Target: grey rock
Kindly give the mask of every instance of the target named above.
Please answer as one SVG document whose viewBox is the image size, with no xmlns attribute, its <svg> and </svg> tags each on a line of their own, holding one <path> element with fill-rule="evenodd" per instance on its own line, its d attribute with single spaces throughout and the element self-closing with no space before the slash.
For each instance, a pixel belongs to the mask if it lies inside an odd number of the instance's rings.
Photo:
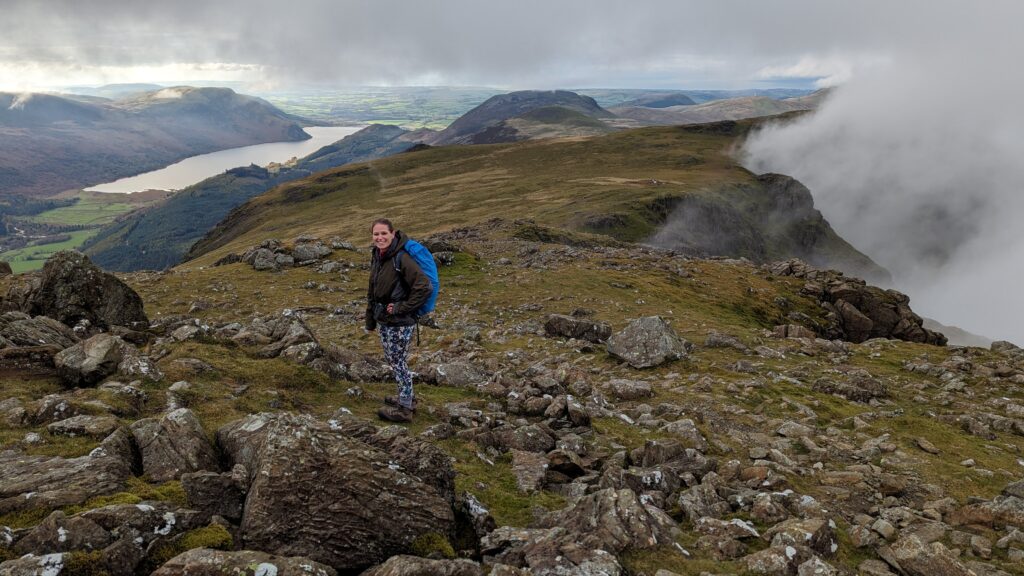
<svg viewBox="0 0 1024 576">
<path fill-rule="evenodd" d="M 124 350 L 130 346 L 118 337 L 105 333 L 101 333 L 62 351 L 54 356 L 54 363 L 58 373 L 65 385 L 73 387 L 81 387 L 94 385 L 116 372 L 119 365 L 124 358 Z"/>
<path fill-rule="evenodd" d="M 600 549 L 616 554 L 628 549 L 640 550 L 653 548 L 663 543 L 670 542 L 678 532 L 676 524 L 667 514 L 655 506 L 645 503 L 631 490 L 603 489 L 587 496 L 571 507 L 551 514 L 541 524 L 548 527 L 561 527 L 575 535 L 577 543 L 586 549 Z"/>
<path fill-rule="evenodd" d="M 772 546 L 806 546 L 822 557 L 830 557 L 835 555 L 838 550 L 838 541 L 836 536 L 833 521 L 823 518 L 808 518 L 804 519 L 791 519 L 775 525 L 766 531 L 765 538 L 770 540 Z"/>
<path fill-rule="evenodd" d="M 178 479 L 182 474 L 204 470 L 217 470 L 218 466 L 216 455 L 197 417 L 188 408 L 177 408 L 160 419 L 150 418 L 137 421 L 130 426 L 141 454 L 145 474 L 153 481 L 161 482 Z"/>
<path fill-rule="evenodd" d="M 545 331 L 548 336 L 579 339 L 595 343 L 605 342 L 611 335 L 611 328 L 607 323 L 599 322 L 562 315 L 549 315 L 545 323 Z"/>
<path fill-rule="evenodd" d="M 309 417 L 283 414 L 258 414 L 230 424 L 217 431 L 218 442 L 231 464 L 241 464 L 248 471 L 250 482 L 241 527 L 243 545 L 271 552 L 304 555 L 323 563 L 348 569 L 366 568 L 405 551 L 417 537 L 432 532 L 448 535 L 454 527 L 454 514 L 449 502 L 429 486 L 405 472 L 385 453 Z"/>
<path fill-rule="evenodd" d="M 691 487 L 680 494 L 678 501 L 679 506 L 687 516 L 691 523 L 696 523 L 703 518 L 720 518 L 731 511 L 731 507 L 717 492 L 714 485 L 710 482 L 705 482 L 699 485 Z"/>
<path fill-rule="evenodd" d="M 957 559 L 955 555 L 941 543 L 935 542 L 926 545 L 917 536 L 909 535 L 901 538 L 891 546 L 891 554 L 885 554 L 881 556 L 900 571 L 910 576 L 973 576 L 973 572 Z"/>
<path fill-rule="evenodd" d="M 440 364 L 431 367 L 431 372 L 434 379 L 438 384 L 455 387 L 474 387 L 487 381 L 488 377 L 485 371 L 473 364 L 466 362 L 453 362 L 451 363 Z"/>
<path fill-rule="evenodd" d="M 620 379 L 614 379 L 609 382 L 613 396 L 618 399 L 623 400 L 636 400 L 653 396 L 654 392 L 649 382 Z"/>
<path fill-rule="evenodd" d="M 0 315 L 0 342 L 7 341 L 9 345 L 22 347 L 51 345 L 61 349 L 67 348 L 77 343 L 79 339 L 72 329 L 57 320 L 43 316 L 32 317 L 22 312 L 12 311 Z"/>
<path fill-rule="evenodd" d="M 121 491 L 132 472 L 133 454 L 130 434 L 123 429 L 118 429 L 88 455 L 69 459 L 58 457 L 28 456 L 12 451 L 0 451 L 0 514 L 34 508 L 52 508 L 81 503 L 93 497 Z"/>
<path fill-rule="evenodd" d="M 787 545 L 788 546 L 772 546 L 766 549 L 749 555 L 743 558 L 743 562 L 748 572 L 755 574 L 761 574 L 769 576 L 793 576 L 797 574 L 800 565 L 813 557 L 813 553 L 807 547 Z"/>
<path fill-rule="evenodd" d="M 520 492 L 531 494 L 537 492 L 542 488 L 548 465 L 548 458 L 543 454 L 512 449 L 512 470 L 516 480 L 516 486 Z"/>
<path fill-rule="evenodd" d="M 470 560 L 463 559 L 453 560 L 436 560 L 405 555 L 398 555 L 390 558 L 383 564 L 363 572 L 361 576 L 483 576 L 483 570 L 479 564 Z"/>
<path fill-rule="evenodd" d="M 80 415 L 49 424 L 46 428 L 51 434 L 69 436 L 87 436 L 103 438 L 112 433 L 119 425 L 116 418 L 109 416 Z"/>
<path fill-rule="evenodd" d="M 293 248 L 291 252 L 295 261 L 302 262 L 322 259 L 331 254 L 332 250 L 331 248 L 319 241 L 297 243 Z"/>
<path fill-rule="evenodd" d="M 686 342 L 675 333 L 665 320 L 658 316 L 651 316 L 632 320 L 623 331 L 616 333 L 608 339 L 607 348 L 609 354 L 624 361 L 634 368 L 649 368 L 686 357 Z"/>
<path fill-rule="evenodd" d="M 509 426 L 502 427 L 494 430 L 493 435 L 499 448 L 503 450 L 518 450 L 530 452 L 547 453 L 555 447 L 555 439 L 538 425 L 532 424 L 527 426 L 516 428 Z"/>
<path fill-rule="evenodd" d="M 277 556 L 263 552 L 250 550 L 234 551 L 227 551 L 199 548 L 187 551 L 173 558 L 153 572 L 151 576 L 200 576 L 226 574 L 254 574 L 258 576 L 336 576 L 337 572 L 329 566 L 304 557 L 292 556 Z"/>
<path fill-rule="evenodd" d="M 16 543 L 12 550 L 20 554 L 42 554 L 80 550 L 90 551 L 102 549 L 113 540 L 111 534 L 94 522 L 83 517 L 67 517 L 62 511 L 55 511 Z"/>
</svg>

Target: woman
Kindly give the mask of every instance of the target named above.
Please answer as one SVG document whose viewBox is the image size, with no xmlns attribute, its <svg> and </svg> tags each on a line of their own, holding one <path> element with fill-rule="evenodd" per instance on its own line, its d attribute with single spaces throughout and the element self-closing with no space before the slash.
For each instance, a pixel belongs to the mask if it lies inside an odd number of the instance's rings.
<svg viewBox="0 0 1024 576">
<path fill-rule="evenodd" d="M 416 322 L 414 314 L 427 300 L 433 291 L 430 280 L 404 248 L 407 238 L 386 219 L 377 219 L 371 226 L 373 244 L 366 316 L 366 331 L 372 331 L 379 327 L 380 338 L 386 359 L 394 371 L 398 386 L 397 396 L 384 396 L 385 405 L 377 412 L 380 418 L 396 422 L 410 422 L 416 407 L 412 378 L 407 363 L 409 345 Z"/>
</svg>

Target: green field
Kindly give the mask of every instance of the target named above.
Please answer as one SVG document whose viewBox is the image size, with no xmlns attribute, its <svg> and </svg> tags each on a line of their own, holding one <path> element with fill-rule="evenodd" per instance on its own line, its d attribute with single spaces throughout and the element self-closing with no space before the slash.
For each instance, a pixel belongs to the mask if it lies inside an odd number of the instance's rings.
<svg viewBox="0 0 1024 576">
<path fill-rule="evenodd" d="M 85 241 L 95 235 L 101 227 L 112 222 L 119 216 L 163 197 L 165 193 L 117 194 L 109 194 L 83 191 L 78 194 L 75 204 L 45 211 L 30 217 L 22 218 L 23 222 L 52 225 L 87 226 L 87 229 L 73 230 L 66 232 L 72 237 L 68 240 L 49 244 L 30 246 L 0 253 L 0 260 L 9 262 L 16 273 L 39 269 L 50 255 L 58 251 L 68 249 L 79 249 Z"/>
<path fill-rule="evenodd" d="M 69 206 L 46 211 L 29 219 L 34 222 L 52 224 L 92 225 L 102 225 L 112 222 L 116 217 L 133 209 L 133 205 L 128 203 L 114 200 L 91 194 L 83 194 L 75 205 Z"/>
<path fill-rule="evenodd" d="M 72 238 L 63 242 L 27 247 L 6 252 L 0 255 L 0 259 L 9 262 L 14 273 L 18 273 L 40 269 L 48 257 L 61 250 L 78 248 L 90 237 L 96 234 L 99 229 L 88 229 L 68 233 Z"/>
</svg>

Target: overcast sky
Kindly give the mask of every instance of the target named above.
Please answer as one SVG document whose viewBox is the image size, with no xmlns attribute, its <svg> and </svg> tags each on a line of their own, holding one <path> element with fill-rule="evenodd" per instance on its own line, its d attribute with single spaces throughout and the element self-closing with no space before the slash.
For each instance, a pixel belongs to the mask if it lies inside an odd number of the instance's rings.
<svg viewBox="0 0 1024 576">
<path fill-rule="evenodd" d="M 283 87 L 296 82 L 326 82 L 351 85 L 445 84 L 508 87 L 639 87 L 718 88 L 831 84 L 849 79 L 857 70 L 881 65 L 928 37 L 949 37 L 954 30 L 988 26 L 989 16 L 1011 9 L 1014 4 L 922 1 L 693 1 L 519 0 L 512 2 L 477 0 L 419 1 L 281 0 L 178 0 L 157 3 L 128 0 L 0 0 L 0 89 L 19 90 L 66 84 L 149 81 L 243 80 Z"/>
</svg>

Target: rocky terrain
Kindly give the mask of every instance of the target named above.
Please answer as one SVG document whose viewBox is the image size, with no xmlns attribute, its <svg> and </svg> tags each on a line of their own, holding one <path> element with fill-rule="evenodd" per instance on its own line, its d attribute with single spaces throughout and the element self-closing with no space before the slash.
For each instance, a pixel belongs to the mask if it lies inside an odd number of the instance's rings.
<svg viewBox="0 0 1024 576">
<path fill-rule="evenodd" d="M 167 272 L 106 276 L 77 254 L 61 253 L 38 275 L 0 278 L 6 312 L 0 318 L 0 574 L 192 574 L 543 575 L 802 574 L 996 575 L 1024 573 L 1024 351 L 1003 341 L 988 349 L 944 346 L 944 337 L 924 329 L 903 295 L 796 260 L 759 264 L 744 259 L 707 258 L 550 229 L 533 222 L 494 220 L 442 231 L 422 239 L 441 260 L 440 331 L 425 329 L 411 359 L 420 404 L 413 424 L 387 427 L 371 417 L 393 385 L 374 338 L 361 332 L 368 254 L 352 248 L 366 239 L 342 227 L 330 241 L 310 234 L 227 246 Z"/>
</svg>

